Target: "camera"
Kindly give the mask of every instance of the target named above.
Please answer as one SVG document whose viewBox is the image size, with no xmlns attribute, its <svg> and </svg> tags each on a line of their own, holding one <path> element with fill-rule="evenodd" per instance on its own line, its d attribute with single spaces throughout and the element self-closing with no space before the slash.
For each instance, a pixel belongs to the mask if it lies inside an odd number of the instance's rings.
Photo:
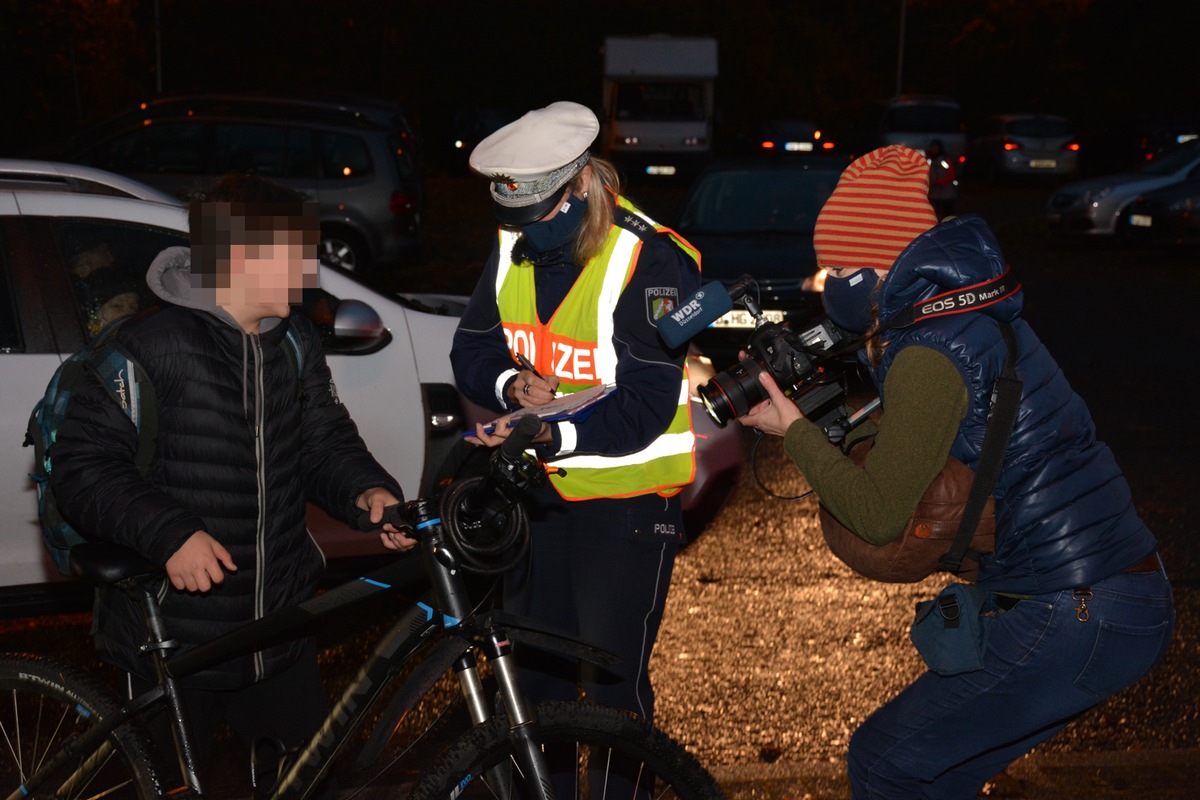
<svg viewBox="0 0 1200 800">
<path fill-rule="evenodd" d="M 755 321 L 755 327 L 745 347 L 746 357 L 697 388 L 708 415 L 721 427 L 743 415 L 768 396 L 758 377 L 763 372 L 769 374 L 806 417 L 828 431 L 844 423 L 847 415 L 845 400 L 848 392 L 846 354 L 856 350 L 859 341 L 827 319 L 803 331 L 793 331 L 788 324 L 767 321 L 754 298 L 739 292 L 738 302 L 745 304 Z"/>
</svg>

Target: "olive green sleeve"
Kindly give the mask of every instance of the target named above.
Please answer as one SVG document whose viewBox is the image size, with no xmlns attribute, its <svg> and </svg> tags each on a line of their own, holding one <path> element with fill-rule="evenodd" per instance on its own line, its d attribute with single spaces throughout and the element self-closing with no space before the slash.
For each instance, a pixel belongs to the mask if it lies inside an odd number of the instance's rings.
<svg viewBox="0 0 1200 800">
<path fill-rule="evenodd" d="M 956 367 L 944 353 L 915 344 L 902 350 L 895 358 L 884 382 L 885 411 L 873 446 L 863 469 L 858 467 L 813 424 L 804 418 L 790 425 L 784 440 L 786 451 L 830 513 L 858 536 L 873 544 L 883 544 L 898 538 L 930 483 L 942 469 L 968 407 L 967 388 Z"/>
</svg>

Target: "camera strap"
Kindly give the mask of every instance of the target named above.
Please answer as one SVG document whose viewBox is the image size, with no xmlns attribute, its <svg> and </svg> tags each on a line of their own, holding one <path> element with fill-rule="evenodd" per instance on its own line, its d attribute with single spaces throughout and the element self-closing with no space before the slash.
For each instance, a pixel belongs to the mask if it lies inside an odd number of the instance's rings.
<svg viewBox="0 0 1200 800">
<path fill-rule="evenodd" d="M 999 302 L 1012 295 L 1021 289 L 1021 285 L 1007 267 L 1003 274 L 995 278 L 928 298 L 917 303 L 897 314 L 887 325 L 891 328 L 903 328 L 908 327 L 921 320 L 976 310 Z"/>
</svg>

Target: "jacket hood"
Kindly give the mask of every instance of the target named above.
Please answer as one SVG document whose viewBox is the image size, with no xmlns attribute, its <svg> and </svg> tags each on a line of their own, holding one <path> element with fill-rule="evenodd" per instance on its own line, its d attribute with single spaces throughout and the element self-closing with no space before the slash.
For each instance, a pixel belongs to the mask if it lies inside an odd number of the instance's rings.
<svg viewBox="0 0 1200 800">
<path fill-rule="evenodd" d="M 914 239 L 898 257 L 894 265 L 887 273 L 880 291 L 879 316 L 881 323 L 892 322 L 900 312 L 934 296 L 972 286 L 1001 276 L 1008 268 L 994 235 L 983 219 L 975 215 L 963 215 L 938 225 Z M 976 311 L 1001 321 L 1010 321 L 1019 316 L 1023 303 L 1022 291 L 1018 290 L 995 304 L 981 307 Z"/>
<path fill-rule="evenodd" d="M 191 248 L 182 246 L 174 246 L 164 250 L 155 257 L 146 275 L 147 285 L 157 297 L 172 304 L 209 313 L 241 331 L 241 326 L 227 311 L 216 303 L 215 289 L 200 286 L 198 281 L 194 281 L 190 265 Z M 268 330 L 280 323 L 278 317 L 262 320 L 261 330 Z"/>
</svg>

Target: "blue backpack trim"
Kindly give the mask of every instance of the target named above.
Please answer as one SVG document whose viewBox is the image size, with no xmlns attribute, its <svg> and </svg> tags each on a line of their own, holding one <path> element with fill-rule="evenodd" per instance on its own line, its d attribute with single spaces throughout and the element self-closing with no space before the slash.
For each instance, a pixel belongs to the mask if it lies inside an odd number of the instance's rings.
<svg viewBox="0 0 1200 800">
<path fill-rule="evenodd" d="M 128 317 L 113 322 L 96 334 L 84 349 L 67 358 L 56 370 L 48 384 L 43 397 L 32 409 L 23 446 L 34 446 L 34 471 L 29 474 L 35 483 L 38 501 L 38 515 L 44 543 L 51 558 L 62 574 L 70 576 L 69 557 L 72 546 L 87 541 L 62 516 L 49 481 L 53 468 L 53 446 L 70 400 L 86 374 L 90 374 L 101 384 L 138 430 L 138 445 L 135 461 L 139 474 L 148 478 L 154 454 L 158 429 L 157 406 L 153 387 L 139 364 L 116 340 L 115 333 Z M 304 354 L 299 335 L 290 325 L 285 336 L 285 352 L 294 366 L 301 403 L 305 400 L 302 385 Z"/>
</svg>

